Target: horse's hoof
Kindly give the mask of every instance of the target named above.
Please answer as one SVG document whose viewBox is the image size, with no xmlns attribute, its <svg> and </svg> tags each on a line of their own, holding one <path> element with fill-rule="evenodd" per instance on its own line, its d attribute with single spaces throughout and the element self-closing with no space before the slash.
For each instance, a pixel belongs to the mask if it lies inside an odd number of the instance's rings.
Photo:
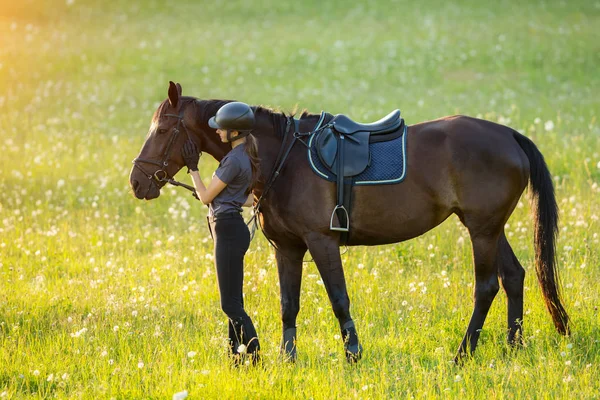
<svg viewBox="0 0 600 400">
<path fill-rule="evenodd" d="M 356 345 L 346 347 L 346 358 L 348 362 L 348 363 L 353 364 L 359 361 L 362 357 L 363 349 L 361 345 L 360 344 L 356 344 Z"/>
<path fill-rule="evenodd" d="M 284 330 L 283 335 L 283 341 L 281 346 L 280 353 L 284 361 L 293 363 L 297 360 L 296 343 L 296 328 L 289 328 Z"/>
<path fill-rule="evenodd" d="M 452 363 L 457 366 L 462 367 L 468 360 L 472 358 L 472 355 L 463 352 L 459 352 L 453 359 L 451 362 Z"/>
<path fill-rule="evenodd" d="M 295 363 L 297 360 L 297 353 L 295 347 L 290 351 L 287 350 L 289 349 L 282 348 L 280 351 L 280 355 L 282 359 L 284 362 Z"/>
</svg>

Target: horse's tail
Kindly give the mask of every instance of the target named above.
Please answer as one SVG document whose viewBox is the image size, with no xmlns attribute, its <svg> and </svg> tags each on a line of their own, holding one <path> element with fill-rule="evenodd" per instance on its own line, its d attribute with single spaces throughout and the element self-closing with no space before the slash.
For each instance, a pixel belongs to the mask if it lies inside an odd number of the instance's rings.
<svg viewBox="0 0 600 400">
<path fill-rule="evenodd" d="M 529 178 L 531 208 L 535 218 L 534 241 L 537 277 L 548 309 L 558 332 L 564 335 L 569 335 L 569 317 L 561 302 L 561 298 L 555 252 L 556 238 L 558 231 L 558 207 L 555 196 L 552 178 L 542 154 L 533 142 L 528 138 L 515 131 L 514 137 L 529 159 L 530 167 L 530 180 Z"/>
</svg>

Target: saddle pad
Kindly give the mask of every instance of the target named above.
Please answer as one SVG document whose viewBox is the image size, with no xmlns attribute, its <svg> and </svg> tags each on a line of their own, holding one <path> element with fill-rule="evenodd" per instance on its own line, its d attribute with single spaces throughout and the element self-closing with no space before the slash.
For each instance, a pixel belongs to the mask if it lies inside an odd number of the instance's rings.
<svg viewBox="0 0 600 400">
<path fill-rule="evenodd" d="M 372 185 L 393 184 L 401 182 L 405 178 L 406 172 L 406 146 L 407 128 L 405 124 L 403 134 L 399 137 L 389 141 L 369 143 L 370 162 L 365 170 L 359 174 L 353 177 L 353 185 Z M 316 174 L 322 178 L 332 182 L 336 182 L 336 175 L 329 171 L 323 164 L 318 156 L 315 144 L 315 138 L 316 134 L 312 134 L 309 139 L 308 144 L 308 158 L 312 169 Z"/>
</svg>

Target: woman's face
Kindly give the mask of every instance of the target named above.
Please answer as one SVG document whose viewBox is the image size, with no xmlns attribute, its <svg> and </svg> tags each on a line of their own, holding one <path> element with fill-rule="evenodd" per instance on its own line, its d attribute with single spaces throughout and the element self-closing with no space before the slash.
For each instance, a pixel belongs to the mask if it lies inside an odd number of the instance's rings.
<svg viewBox="0 0 600 400">
<path fill-rule="evenodd" d="M 225 129 L 217 129 L 216 131 L 220 138 L 223 143 L 227 143 L 228 142 L 227 137 L 227 130 Z M 238 131 L 232 131 L 231 134 L 231 138 L 235 138 L 238 134 Z"/>
</svg>

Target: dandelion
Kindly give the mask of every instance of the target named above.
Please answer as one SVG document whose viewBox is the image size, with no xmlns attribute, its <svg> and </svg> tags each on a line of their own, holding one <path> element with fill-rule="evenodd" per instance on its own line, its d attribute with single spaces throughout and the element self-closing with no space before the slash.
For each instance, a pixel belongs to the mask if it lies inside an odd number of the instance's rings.
<svg viewBox="0 0 600 400">
<path fill-rule="evenodd" d="M 46 380 L 49 382 L 52 382 L 54 379 L 54 374 L 51 373 L 47 378 Z"/>
<path fill-rule="evenodd" d="M 119 326 L 117 325 L 116 324 L 113 328 L 113 331 L 116 332 L 119 330 Z"/>
<path fill-rule="evenodd" d="M 246 345 L 242 344 L 240 344 L 237 349 L 238 353 L 242 354 L 246 354 L 247 349 Z"/>
<path fill-rule="evenodd" d="M 72 337 L 79 337 L 83 335 L 88 329 L 84 327 L 80 330 L 72 333 L 69 335 Z"/>
<path fill-rule="evenodd" d="M 108 363 L 110 364 L 108 365 L 113 365 L 114 364 L 114 360 L 113 359 L 109 359 Z"/>
<path fill-rule="evenodd" d="M 40 375 L 40 371 L 38 370 L 34 370 L 33 373 L 34 376 L 38 376 Z"/>
<path fill-rule="evenodd" d="M 367 391 L 369 387 L 368 385 L 364 385 L 362 388 L 363 391 Z"/>
<path fill-rule="evenodd" d="M 140 361 L 139 363 L 138 361 L 137 367 L 140 369 L 144 368 L 145 365 L 144 362 Z"/>
<path fill-rule="evenodd" d="M 574 344 L 570 343 L 566 345 L 567 350 L 568 349 L 572 349 L 573 347 L 573 345 Z"/>
<path fill-rule="evenodd" d="M 175 400 L 182 400 L 188 397 L 188 391 L 184 391 L 186 390 L 179 392 L 178 392 L 173 395 L 172 399 Z"/>
<path fill-rule="evenodd" d="M 194 351 L 189 351 L 187 354 L 188 358 L 192 358 L 196 356 L 197 353 Z"/>
<path fill-rule="evenodd" d="M 68 373 L 64 373 L 61 377 L 63 381 L 69 380 L 68 379 L 69 376 Z"/>
<path fill-rule="evenodd" d="M 462 377 L 460 375 L 456 375 L 454 378 L 454 382 L 458 382 L 462 381 Z"/>
<path fill-rule="evenodd" d="M 554 125 L 553 121 L 549 120 L 547 121 L 546 121 L 544 125 L 544 129 L 549 132 L 550 130 L 551 132 L 554 128 Z"/>
</svg>

